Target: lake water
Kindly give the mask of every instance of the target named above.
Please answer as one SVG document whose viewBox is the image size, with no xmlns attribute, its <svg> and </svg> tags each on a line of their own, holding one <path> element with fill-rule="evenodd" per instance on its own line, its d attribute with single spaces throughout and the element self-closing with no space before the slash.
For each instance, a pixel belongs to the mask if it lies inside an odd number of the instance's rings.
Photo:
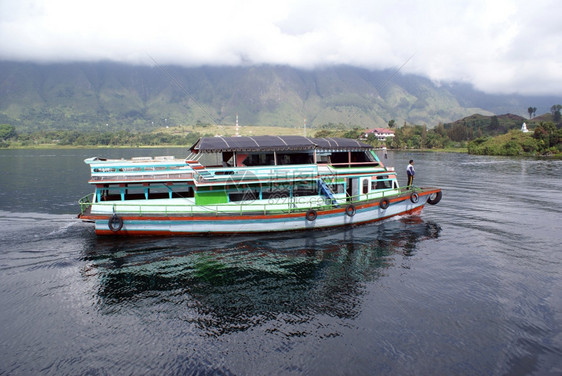
<svg viewBox="0 0 562 376">
<path fill-rule="evenodd" d="M 389 153 L 388 163 L 403 172 L 410 157 L 416 161 L 417 185 L 443 187 L 444 197 L 437 206 L 426 206 L 420 217 L 405 217 L 349 229 L 272 235 L 188 238 L 96 238 L 91 225 L 77 221 L 78 199 L 92 191 L 86 183 L 90 173 L 82 159 L 93 156 L 124 157 L 150 155 L 186 155 L 183 149 L 0 150 L 0 375 L 150 374 L 277 375 L 364 375 L 368 374 L 483 375 L 562 374 L 562 161 L 473 156 L 444 153 Z"/>
</svg>

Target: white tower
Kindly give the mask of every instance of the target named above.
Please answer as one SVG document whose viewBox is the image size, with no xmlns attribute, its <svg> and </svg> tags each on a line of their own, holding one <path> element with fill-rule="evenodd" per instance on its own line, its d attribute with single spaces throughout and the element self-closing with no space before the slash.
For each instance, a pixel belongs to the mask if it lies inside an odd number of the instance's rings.
<svg viewBox="0 0 562 376">
<path fill-rule="evenodd" d="M 525 121 L 522 125 L 521 130 L 522 132 L 527 133 L 529 132 L 529 129 L 528 131 Z"/>
</svg>

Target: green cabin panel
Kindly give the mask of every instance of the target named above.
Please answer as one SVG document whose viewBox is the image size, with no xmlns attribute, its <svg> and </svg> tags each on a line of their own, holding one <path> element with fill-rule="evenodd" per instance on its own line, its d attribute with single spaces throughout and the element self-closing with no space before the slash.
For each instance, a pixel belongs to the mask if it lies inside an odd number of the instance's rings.
<svg viewBox="0 0 562 376">
<path fill-rule="evenodd" d="M 216 190 L 212 191 L 195 191 L 195 201 L 196 205 L 201 205 L 222 204 L 228 202 L 228 196 L 226 190 Z"/>
</svg>

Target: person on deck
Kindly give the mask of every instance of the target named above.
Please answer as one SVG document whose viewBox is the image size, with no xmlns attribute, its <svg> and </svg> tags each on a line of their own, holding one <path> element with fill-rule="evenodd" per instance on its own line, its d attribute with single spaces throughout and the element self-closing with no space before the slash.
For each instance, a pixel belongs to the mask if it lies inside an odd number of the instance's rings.
<svg viewBox="0 0 562 376">
<path fill-rule="evenodd" d="M 413 167 L 414 161 L 410 159 L 409 164 L 407 167 L 407 176 L 408 180 L 407 186 L 410 187 L 414 184 L 413 183 L 415 173 L 414 166 Z"/>
</svg>

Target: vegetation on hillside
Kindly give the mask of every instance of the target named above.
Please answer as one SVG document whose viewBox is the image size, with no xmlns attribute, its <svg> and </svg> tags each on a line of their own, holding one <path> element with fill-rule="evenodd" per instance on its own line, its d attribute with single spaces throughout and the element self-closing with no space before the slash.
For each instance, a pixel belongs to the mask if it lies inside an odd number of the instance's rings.
<svg viewBox="0 0 562 376">
<path fill-rule="evenodd" d="M 556 125 L 551 121 L 542 121 L 546 119 L 555 119 L 555 114 L 546 114 L 531 120 L 527 120 L 519 116 L 511 114 L 487 116 L 475 114 L 452 123 L 444 124 L 440 123 L 435 128 L 429 129 L 424 125 L 411 125 L 405 124 L 401 127 L 395 129 L 395 120 L 389 121 L 389 126 L 395 130 L 395 137 L 384 142 L 376 140 L 371 134 L 366 141 L 375 146 L 385 146 L 395 149 L 440 149 L 465 148 L 470 145 L 469 152 L 476 154 L 509 155 L 531 155 L 554 154 L 560 153 L 560 140 L 556 135 L 560 133 L 561 124 Z M 315 137 L 336 137 L 359 138 L 366 131 L 359 127 L 348 128 L 343 125 L 327 124 L 315 133 Z M 523 122 L 527 122 L 529 127 L 536 132 L 523 134 L 520 130 Z M 511 136 L 505 136 L 507 132 Z"/>
<path fill-rule="evenodd" d="M 364 139 L 365 129 L 357 127 L 348 128 L 341 124 L 337 125 L 331 124 L 322 126 L 320 130 L 315 133 L 315 137 L 340 137 L 358 139 L 363 137 L 363 140 L 374 146 L 385 146 L 392 149 L 438 149 L 460 147 L 465 147 L 467 142 L 455 142 L 450 139 L 447 132 L 442 124 L 435 128 L 428 130 L 426 126 L 416 125 L 408 125 L 406 124 L 402 127 L 395 129 L 395 136 L 384 141 L 377 140 L 373 134 L 370 134 Z"/>
<path fill-rule="evenodd" d="M 237 113 L 241 124 L 301 127 L 306 116 L 307 127 L 317 127 L 329 123 L 344 124 L 349 127 L 381 127 L 392 118 L 398 123 L 427 124 L 430 129 L 440 122 L 445 122 L 478 112 L 484 114 L 500 113 L 518 108 L 524 112 L 529 98 L 514 96 L 487 95 L 467 86 L 451 85 L 436 85 L 426 78 L 413 75 L 401 75 L 391 71 L 375 71 L 345 66 L 327 67 L 316 70 L 305 70 L 280 66 L 232 67 L 197 67 L 187 68 L 167 66 L 158 67 L 132 66 L 110 63 L 33 64 L 29 63 L 0 62 L 0 123 L 13 124 L 20 133 L 48 130 L 111 131 L 152 132 L 158 128 L 168 126 L 172 127 L 201 122 L 216 124 L 234 124 Z M 543 109 L 557 100 L 549 98 L 534 98 L 536 107 Z"/>
<path fill-rule="evenodd" d="M 234 136 L 237 131 L 235 126 L 220 126 L 200 123 L 192 126 L 168 127 L 163 127 L 151 132 L 133 132 L 121 130 L 113 131 L 88 131 L 66 130 L 52 130 L 18 133 L 13 125 L 0 124 L 0 147 L 23 147 L 53 146 L 60 147 L 105 146 L 127 146 L 131 147 L 142 146 L 190 146 L 201 137 L 224 136 Z M 293 128 L 281 127 L 238 127 L 239 134 L 247 136 L 272 135 L 293 135 L 303 130 Z"/>
<path fill-rule="evenodd" d="M 202 135 L 197 132 L 188 132 L 184 134 L 174 134 L 167 132 L 156 132 L 152 133 L 146 132 L 134 133 L 125 131 L 107 132 L 88 132 L 72 130 L 60 130 L 42 131 L 18 134 L 13 131 L 13 126 L 2 124 L 0 127 L 0 147 L 19 147 L 50 146 L 64 147 L 71 146 L 75 147 L 88 146 L 128 146 L 132 147 L 143 146 L 159 146 L 182 145 L 192 146 Z M 11 128 L 12 132 L 8 132 L 4 131 Z"/>
<path fill-rule="evenodd" d="M 384 146 L 394 149 L 437 149 L 468 148 L 468 152 L 474 154 L 503 155 L 557 155 L 562 153 L 562 124 L 560 120 L 561 105 L 553 105 L 550 113 L 529 119 L 510 114 L 486 116 L 475 114 L 452 123 L 445 124 L 441 123 L 431 129 L 424 125 L 409 125 L 405 123 L 400 127 L 396 127 L 397 122 L 392 118 L 387 125 L 395 130 L 395 137 L 380 142 L 372 135 L 365 136 L 366 128 L 359 126 L 329 123 L 308 131 L 316 137 L 342 137 L 363 140 L 375 146 Z M 0 124 L 0 147 L 31 147 L 39 145 L 68 146 L 149 146 L 172 145 L 192 145 L 200 136 L 213 136 L 218 134 L 228 136 L 235 135 L 235 126 L 219 126 L 198 122 L 191 126 L 170 127 L 166 126 L 153 131 L 135 132 L 122 130 L 110 131 L 47 130 L 19 133 L 13 125 Z M 240 127 L 242 135 L 276 135 L 301 133 L 301 129 L 276 127 L 247 127 Z M 522 122 L 527 122 L 530 133 L 520 132 Z M 530 117 L 534 114 L 535 108 L 529 107 Z"/>
<path fill-rule="evenodd" d="M 533 130 L 535 132 L 524 133 L 519 130 L 512 130 L 505 134 L 493 137 L 480 137 L 468 143 L 468 150 L 469 154 L 489 155 L 517 156 L 522 155 L 532 156 L 539 155 L 557 155 L 562 153 L 562 129 L 558 128 L 551 122 L 543 122 Z"/>
<path fill-rule="evenodd" d="M 472 154 L 503 155 L 550 155 L 562 153 L 562 133 L 561 124 L 556 125 L 549 121 L 542 121 L 528 133 L 524 133 L 517 129 L 511 129 L 506 133 L 495 136 L 498 128 L 502 129 L 509 127 L 511 116 L 507 115 L 489 117 L 487 127 L 483 116 L 475 115 L 472 120 L 450 124 L 438 124 L 433 130 L 421 125 L 405 125 L 394 129 L 395 137 L 383 142 L 370 135 L 365 139 L 365 129 L 359 126 L 349 127 L 342 124 L 326 124 L 315 130 L 314 137 L 341 137 L 359 139 L 378 147 L 383 146 L 393 149 L 437 149 L 468 148 L 468 152 Z M 0 124 L 0 147 L 71 146 L 77 147 L 88 146 L 169 146 L 174 145 L 191 146 L 200 136 L 212 136 L 219 132 L 224 135 L 234 135 L 234 127 L 218 127 L 200 124 L 196 126 L 163 128 L 153 132 L 129 132 L 125 131 L 105 132 L 83 132 L 71 130 L 42 131 L 18 134 L 12 125 Z M 299 130 L 292 128 L 266 127 L 243 127 L 242 135 L 282 134 L 297 134 Z M 389 121 L 391 125 L 395 126 L 395 122 Z"/>
</svg>

